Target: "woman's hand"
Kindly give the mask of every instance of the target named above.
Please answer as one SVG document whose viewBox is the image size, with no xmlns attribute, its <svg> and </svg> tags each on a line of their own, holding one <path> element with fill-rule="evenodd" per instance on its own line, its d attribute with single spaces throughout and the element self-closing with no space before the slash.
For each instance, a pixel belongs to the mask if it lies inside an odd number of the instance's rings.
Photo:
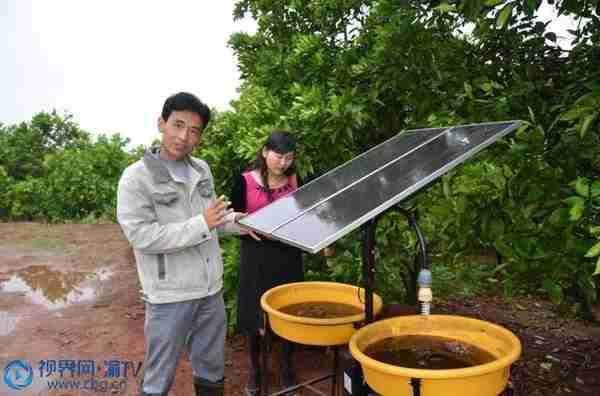
<svg viewBox="0 0 600 396">
<path fill-rule="evenodd" d="M 257 241 L 261 241 L 261 238 L 253 231 L 242 225 L 238 224 L 240 228 L 241 232 L 239 233 L 242 235 L 249 235 L 254 239 Z M 234 220 L 237 224 L 239 220 L 243 218 L 243 217 L 247 216 L 247 213 L 235 212 L 235 216 Z"/>
</svg>

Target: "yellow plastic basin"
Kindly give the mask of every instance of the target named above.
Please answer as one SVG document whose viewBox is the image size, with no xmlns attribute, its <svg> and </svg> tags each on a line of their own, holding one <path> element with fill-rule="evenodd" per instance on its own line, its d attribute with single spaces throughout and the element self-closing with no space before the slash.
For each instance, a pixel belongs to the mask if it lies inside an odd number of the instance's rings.
<svg viewBox="0 0 600 396">
<path fill-rule="evenodd" d="M 364 307 L 364 289 L 345 284 L 332 282 L 298 282 L 278 286 L 265 292 L 261 298 L 261 306 L 267 314 L 271 328 L 277 335 L 288 340 L 307 345 L 329 346 L 346 344 L 355 331 L 354 323 L 365 320 Z M 362 313 L 342 317 L 325 319 L 302 317 L 284 313 L 278 310 L 285 306 L 311 301 L 316 302 L 323 301 L 343 303 L 355 306 L 362 309 Z M 373 308 L 375 314 L 379 313 L 382 307 L 382 299 L 377 295 L 373 293 Z"/>
<path fill-rule="evenodd" d="M 375 322 L 364 327 L 355 333 L 349 341 L 349 348 L 352 356 L 361 363 L 366 383 L 381 396 L 413 396 L 413 391 L 410 382 L 411 378 L 421 378 L 421 396 L 498 396 L 508 384 L 510 366 L 521 355 L 521 343 L 513 333 L 501 326 L 484 321 L 457 316 L 441 315 L 413 315 L 393 318 Z M 384 338 L 405 335 L 423 335 L 445 337 L 473 345 L 490 353 L 497 358 L 492 362 L 467 368 L 443 370 L 414 369 L 390 365 L 372 359 L 363 353 L 368 346 Z"/>
</svg>

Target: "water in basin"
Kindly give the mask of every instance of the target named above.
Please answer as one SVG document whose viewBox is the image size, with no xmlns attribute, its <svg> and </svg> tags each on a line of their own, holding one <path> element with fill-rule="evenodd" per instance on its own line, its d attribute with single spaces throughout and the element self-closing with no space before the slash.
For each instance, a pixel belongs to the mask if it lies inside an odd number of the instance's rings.
<svg viewBox="0 0 600 396">
<path fill-rule="evenodd" d="M 310 301 L 284 306 L 278 310 L 282 312 L 291 315 L 311 318 L 326 319 L 350 316 L 362 313 L 362 309 L 353 305 L 343 303 L 326 301 Z"/>
<path fill-rule="evenodd" d="M 405 335 L 403 336 L 385 338 L 370 345 L 365 349 L 364 354 L 380 362 L 401 367 L 420 369 L 459 369 L 488 363 L 496 359 L 492 354 L 473 345 L 449 338 L 419 335 Z"/>
</svg>

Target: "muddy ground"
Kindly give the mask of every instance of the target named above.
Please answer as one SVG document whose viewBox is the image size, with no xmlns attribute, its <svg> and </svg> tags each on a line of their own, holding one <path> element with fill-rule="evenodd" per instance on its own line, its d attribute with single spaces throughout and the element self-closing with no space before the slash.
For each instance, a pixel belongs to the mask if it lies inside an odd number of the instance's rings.
<svg viewBox="0 0 600 396">
<path fill-rule="evenodd" d="M 137 395 L 144 351 L 143 331 L 144 307 L 140 297 L 136 271 L 129 248 L 117 225 L 48 225 L 29 223 L 0 223 L 0 370 L 0 395 L 44 395 L 65 396 L 88 395 Z M 530 396 L 547 395 L 600 395 L 600 329 L 582 321 L 564 317 L 547 302 L 539 300 L 519 299 L 508 302 L 498 297 L 478 297 L 437 302 L 432 313 L 450 313 L 479 318 L 503 325 L 513 331 L 523 343 L 523 356 L 513 365 L 510 384 L 514 395 Z M 243 339 L 233 334 L 228 338 L 225 395 L 240 395 L 247 373 Z M 300 380 L 306 380 L 329 372 L 333 353 L 325 348 L 302 347 L 294 358 Z M 192 396 L 191 371 L 185 355 L 181 360 L 170 396 Z M 271 391 L 278 389 L 277 376 L 272 366 Z M 410 308 L 396 307 L 390 315 L 411 312 Z M 94 381 L 89 380 L 90 366 L 95 370 Z M 67 389 L 77 380 L 79 389 Z"/>
</svg>

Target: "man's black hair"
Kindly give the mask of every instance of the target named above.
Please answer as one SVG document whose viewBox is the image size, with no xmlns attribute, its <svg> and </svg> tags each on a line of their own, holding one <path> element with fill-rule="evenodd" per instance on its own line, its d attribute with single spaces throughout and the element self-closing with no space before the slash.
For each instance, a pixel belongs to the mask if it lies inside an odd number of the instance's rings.
<svg viewBox="0 0 600 396">
<path fill-rule="evenodd" d="M 193 94 L 185 92 L 179 92 L 168 97 L 164 103 L 161 115 L 162 119 L 166 122 L 173 111 L 188 111 L 196 113 L 201 117 L 203 124 L 202 130 L 204 130 L 210 121 L 210 110 L 206 104 L 205 104 Z"/>
</svg>

